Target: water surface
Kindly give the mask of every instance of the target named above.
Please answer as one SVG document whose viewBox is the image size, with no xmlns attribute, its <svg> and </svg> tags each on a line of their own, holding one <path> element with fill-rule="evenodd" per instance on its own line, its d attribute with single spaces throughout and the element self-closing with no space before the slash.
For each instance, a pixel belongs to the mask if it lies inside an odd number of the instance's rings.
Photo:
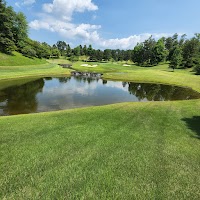
<svg viewBox="0 0 200 200">
<path fill-rule="evenodd" d="M 182 100 L 195 99 L 200 98 L 200 94 L 188 88 L 183 88 L 175 86 L 157 84 L 137 83 L 114 81 L 107 81 L 97 78 L 79 77 L 75 77 L 50 78 L 42 78 L 20 85 L 9 87 L 0 91 L 0 115 L 13 115 L 18 114 L 51 111 L 90 106 L 103 105 L 122 102 L 152 101 L 161 101 Z"/>
</svg>

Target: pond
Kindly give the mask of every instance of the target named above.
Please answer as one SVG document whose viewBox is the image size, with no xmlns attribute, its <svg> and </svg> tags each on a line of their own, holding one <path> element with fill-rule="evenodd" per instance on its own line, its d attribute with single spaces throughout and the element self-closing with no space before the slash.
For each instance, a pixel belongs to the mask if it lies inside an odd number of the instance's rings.
<svg viewBox="0 0 200 200">
<path fill-rule="evenodd" d="M 200 98 L 200 94 L 188 88 L 183 88 L 175 86 L 156 84 L 138 83 L 114 81 L 107 81 L 97 77 L 96 78 L 77 76 L 71 76 L 73 77 L 50 78 L 41 78 L 36 80 L 13 86 L 0 90 L 0 116 L 40 112 L 61 110 L 73 108 L 102 105 L 124 102 L 151 101 L 161 101 L 182 100 L 195 99 Z"/>
</svg>

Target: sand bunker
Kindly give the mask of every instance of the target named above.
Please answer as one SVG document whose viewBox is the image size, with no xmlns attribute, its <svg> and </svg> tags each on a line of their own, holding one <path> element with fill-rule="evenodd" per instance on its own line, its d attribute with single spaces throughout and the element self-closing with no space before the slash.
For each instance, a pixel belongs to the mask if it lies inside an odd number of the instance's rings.
<svg viewBox="0 0 200 200">
<path fill-rule="evenodd" d="M 96 67 L 99 65 L 94 65 L 84 64 L 80 65 L 86 67 L 92 67 L 90 68 Z"/>
<path fill-rule="evenodd" d="M 122 66 L 130 66 L 132 65 L 125 64 Z"/>
</svg>

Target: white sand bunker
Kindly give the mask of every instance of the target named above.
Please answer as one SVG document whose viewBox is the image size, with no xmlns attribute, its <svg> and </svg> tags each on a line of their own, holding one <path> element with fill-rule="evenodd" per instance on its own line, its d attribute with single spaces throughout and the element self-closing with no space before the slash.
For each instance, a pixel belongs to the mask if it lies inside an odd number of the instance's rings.
<svg viewBox="0 0 200 200">
<path fill-rule="evenodd" d="M 80 65 L 86 67 L 92 67 L 90 68 L 96 67 L 99 65 L 94 65 L 84 64 Z"/>
<path fill-rule="evenodd" d="M 130 66 L 132 65 L 125 64 L 122 66 Z"/>
</svg>

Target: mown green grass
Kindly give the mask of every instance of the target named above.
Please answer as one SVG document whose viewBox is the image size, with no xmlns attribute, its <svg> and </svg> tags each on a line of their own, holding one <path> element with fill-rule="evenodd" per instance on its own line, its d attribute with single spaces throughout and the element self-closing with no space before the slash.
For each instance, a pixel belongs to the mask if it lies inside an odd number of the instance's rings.
<svg viewBox="0 0 200 200">
<path fill-rule="evenodd" d="M 34 58 L 33 59 L 26 57 L 21 54 L 17 52 L 13 52 L 13 55 L 9 55 L 1 53 L 0 54 L 0 66 L 15 66 L 30 65 L 34 65 L 43 64 L 47 63 L 46 60 L 42 59 Z"/>
<path fill-rule="evenodd" d="M 0 117 L 0 199 L 200 199 L 200 191 L 199 187 L 200 179 L 200 100 L 190 101 L 133 103 L 125 103 L 105 106 L 46 113 L 4 117 Z M 133 65 L 124 68 L 123 63 L 99 63 L 97 68 L 80 67 L 81 61 L 72 65 L 76 70 L 102 72 L 105 79 L 111 79 L 127 81 L 156 82 L 190 87 L 200 92 L 200 77 L 189 71 L 181 70 L 169 71 L 167 63 L 153 68 L 143 68 Z M 12 66 L 0 67 L 0 88 L 12 85 L 11 80 L 17 80 L 17 84 L 22 84 L 20 77 L 26 78 L 25 82 L 37 76 L 54 76 L 70 74 L 69 70 L 56 66 L 57 61 L 52 64 L 25 66 Z"/>
<path fill-rule="evenodd" d="M 55 64 L 51 64 L 47 63 L 48 64 L 38 65 L 18 66 L 0 66 L 0 87 L 1 89 L 12 85 L 17 83 L 15 82 L 22 81 L 18 79 L 30 79 L 40 77 L 49 77 L 54 76 L 52 77 L 57 77 L 61 75 L 63 76 L 67 76 L 70 75 L 70 70 L 66 69 L 64 69 L 61 67 Z"/>
<path fill-rule="evenodd" d="M 200 146 L 199 133 L 200 101 L 179 101 L 174 102 L 130 103 L 125 103 L 106 106 L 37 114 L 24 115 L 0 118 L 1 131 L 0 136 L 1 143 L 0 194 L 0 199 L 200 199 L 199 185 L 200 181 Z"/>
</svg>

